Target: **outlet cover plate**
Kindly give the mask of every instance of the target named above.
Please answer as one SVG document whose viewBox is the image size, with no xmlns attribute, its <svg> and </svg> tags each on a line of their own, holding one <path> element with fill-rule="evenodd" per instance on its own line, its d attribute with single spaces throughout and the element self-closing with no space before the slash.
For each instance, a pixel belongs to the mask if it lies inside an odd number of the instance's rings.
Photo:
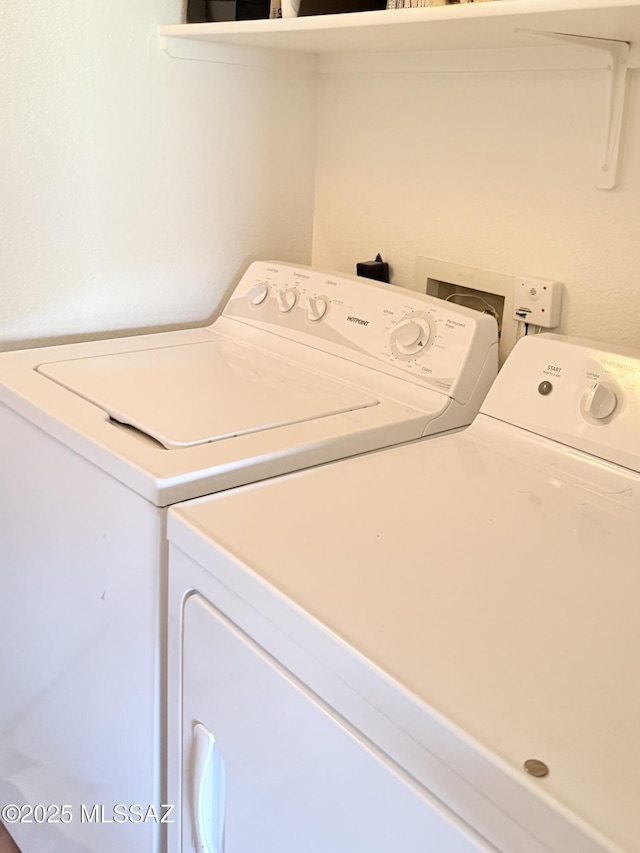
<svg viewBox="0 0 640 853">
<path fill-rule="evenodd" d="M 465 291 L 474 291 L 484 298 L 498 297 L 501 305 L 501 333 L 499 347 L 499 362 L 501 366 L 516 342 L 519 324 L 514 317 L 514 304 L 515 276 L 463 265 L 440 259 L 424 256 L 417 256 L 414 269 L 414 278 L 412 288 L 422 293 L 435 292 L 428 285 L 441 283 L 445 285 L 458 286 Z M 471 301 L 461 301 L 457 304 L 465 304 L 470 307 L 475 307 Z"/>
</svg>

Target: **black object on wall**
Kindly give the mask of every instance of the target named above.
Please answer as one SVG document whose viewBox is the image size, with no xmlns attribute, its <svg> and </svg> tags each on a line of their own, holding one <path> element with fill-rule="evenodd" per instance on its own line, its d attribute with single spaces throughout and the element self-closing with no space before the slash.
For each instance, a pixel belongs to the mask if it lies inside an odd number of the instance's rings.
<svg viewBox="0 0 640 853">
<path fill-rule="evenodd" d="M 386 283 L 390 283 L 390 273 L 388 263 L 383 261 L 381 255 L 378 253 L 374 261 L 357 262 L 356 267 L 356 271 L 357 275 Z"/>
</svg>

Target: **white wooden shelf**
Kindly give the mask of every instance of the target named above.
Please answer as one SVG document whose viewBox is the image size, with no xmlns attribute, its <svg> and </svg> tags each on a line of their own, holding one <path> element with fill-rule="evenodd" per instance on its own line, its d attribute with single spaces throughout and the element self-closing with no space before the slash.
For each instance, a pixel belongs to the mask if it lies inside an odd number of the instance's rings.
<svg viewBox="0 0 640 853">
<path fill-rule="evenodd" d="M 309 55 L 313 57 L 330 57 L 339 54 L 386 54 L 438 52 L 516 51 L 544 46 L 542 38 L 522 30 L 532 30 L 566 33 L 627 42 L 632 46 L 629 62 L 632 67 L 640 67 L 640 0 L 493 0 L 493 2 L 271 20 L 160 26 L 160 35 L 168 52 L 181 51 L 174 41 L 211 46 L 231 46 Z"/>
<path fill-rule="evenodd" d="M 243 65 L 272 66 L 327 73 L 351 71 L 494 71 L 557 68 L 603 68 L 609 81 L 602 160 L 597 166 L 596 186 L 603 189 L 615 188 L 625 101 L 627 68 L 640 68 L 640 0 L 490 0 L 490 2 L 297 18 L 162 26 L 159 31 L 162 46 L 171 57 Z"/>
</svg>

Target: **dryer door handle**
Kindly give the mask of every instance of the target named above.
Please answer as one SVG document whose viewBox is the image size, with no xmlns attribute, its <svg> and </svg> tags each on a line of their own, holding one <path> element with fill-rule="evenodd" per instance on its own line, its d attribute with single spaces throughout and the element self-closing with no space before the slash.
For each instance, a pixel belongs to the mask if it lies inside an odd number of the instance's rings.
<svg viewBox="0 0 640 853">
<path fill-rule="evenodd" d="M 226 787 L 226 776 L 224 764 L 214 736 L 203 723 L 196 722 L 193 731 L 192 793 L 194 846 L 197 853 L 224 853 L 224 826 Z"/>
</svg>

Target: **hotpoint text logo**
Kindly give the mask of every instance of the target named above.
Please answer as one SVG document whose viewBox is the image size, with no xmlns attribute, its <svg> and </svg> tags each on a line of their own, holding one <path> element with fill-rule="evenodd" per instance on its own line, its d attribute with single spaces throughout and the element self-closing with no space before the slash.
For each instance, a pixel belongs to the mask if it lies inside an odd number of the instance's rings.
<svg viewBox="0 0 640 853">
<path fill-rule="evenodd" d="M 369 321 L 353 316 L 348 316 L 347 321 L 358 324 L 363 326 L 367 326 L 369 325 Z"/>
</svg>

